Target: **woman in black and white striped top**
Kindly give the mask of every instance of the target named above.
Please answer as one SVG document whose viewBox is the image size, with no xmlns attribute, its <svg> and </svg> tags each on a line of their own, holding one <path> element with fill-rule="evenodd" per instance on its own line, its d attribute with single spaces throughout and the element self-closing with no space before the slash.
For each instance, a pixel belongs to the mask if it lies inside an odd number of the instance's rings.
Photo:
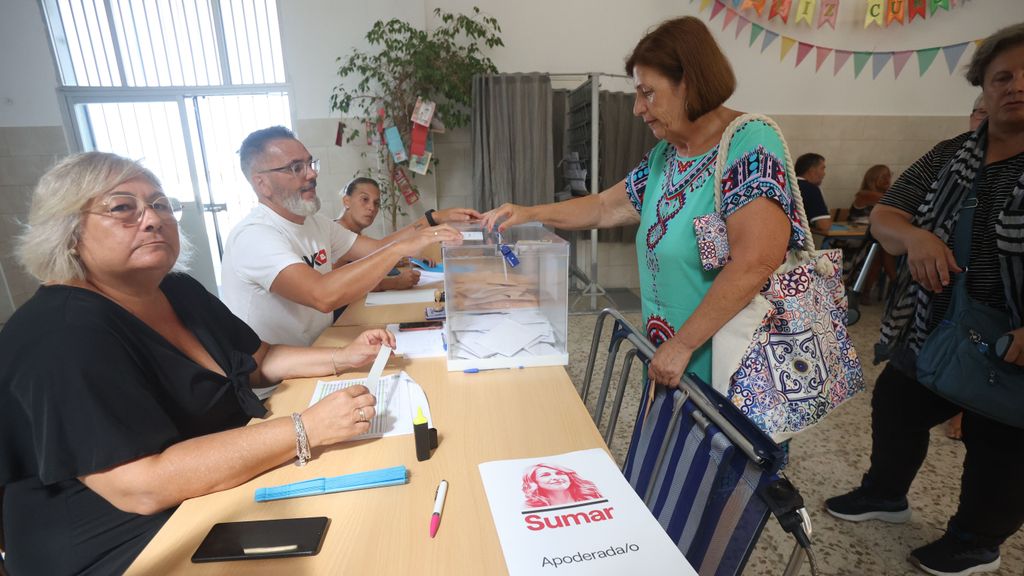
<svg viewBox="0 0 1024 576">
<path fill-rule="evenodd" d="M 899 523 L 911 517 L 906 494 L 928 450 L 929 430 L 964 409 L 963 435 L 967 450 L 959 506 L 943 538 L 912 551 L 910 561 L 928 573 L 940 575 L 966 574 L 995 570 L 1000 563 L 999 545 L 1024 525 L 1024 429 L 1004 424 L 947 400 L 922 385 L 917 379 L 916 360 L 924 341 L 944 317 L 950 305 L 955 275 L 965 272 L 953 257 L 954 228 L 961 205 L 973 186 L 977 200 L 972 223 L 966 290 L 972 299 L 1006 314 L 1014 337 L 1004 360 L 1024 367 L 1024 161 L 1024 23 L 1003 29 L 985 40 L 976 51 L 966 75 L 970 84 L 982 87 L 982 98 L 990 118 L 975 130 L 940 143 L 905 171 L 871 214 L 872 233 L 888 253 L 904 256 L 884 317 L 876 360 L 891 360 L 877 380 L 872 401 L 872 464 L 857 490 L 826 500 L 826 508 L 833 516 L 852 521 L 876 519 Z"/>
</svg>

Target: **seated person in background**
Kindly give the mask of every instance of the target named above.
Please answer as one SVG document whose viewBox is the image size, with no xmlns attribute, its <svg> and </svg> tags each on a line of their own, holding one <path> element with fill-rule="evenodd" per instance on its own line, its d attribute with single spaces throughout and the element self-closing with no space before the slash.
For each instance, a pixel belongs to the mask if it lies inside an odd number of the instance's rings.
<svg viewBox="0 0 1024 576">
<path fill-rule="evenodd" d="M 343 189 L 342 200 L 345 210 L 336 222 L 349 231 L 359 234 L 372 225 L 380 209 L 381 191 L 377 182 L 371 178 L 357 177 L 349 182 Z M 393 242 L 409 236 L 424 228 L 450 222 L 466 222 L 482 217 L 476 210 L 462 208 L 453 208 L 444 210 L 427 210 L 425 214 L 413 223 L 381 239 L 382 242 Z M 382 280 L 373 291 L 405 289 L 415 286 L 418 282 L 420 274 L 416 269 L 403 269 L 396 275 L 390 275 Z"/>
<path fill-rule="evenodd" d="M 832 220 L 820 187 L 825 177 L 826 167 L 825 158 L 819 154 L 813 153 L 806 153 L 797 158 L 794 168 L 797 175 L 799 188 L 802 195 L 805 210 L 812 232 L 823 233 L 828 231 L 832 224 Z"/>
<path fill-rule="evenodd" d="M 332 323 L 334 310 L 362 297 L 377 285 L 402 257 L 418 255 L 426 246 L 445 241 L 461 243 L 461 234 L 446 224 L 413 231 L 398 241 L 386 242 L 355 234 L 318 214 L 320 201 L 316 194 L 317 162 L 289 129 L 277 126 L 254 132 L 245 138 L 240 149 L 241 168 L 258 196 L 260 204 L 231 231 L 226 244 L 222 265 L 222 290 L 225 303 L 265 341 L 272 344 L 309 345 Z M 339 265 L 342 260 L 352 260 L 351 264 Z"/>
<path fill-rule="evenodd" d="M 849 220 L 854 223 L 867 224 L 872 209 L 879 201 L 891 185 L 892 177 L 892 171 L 885 165 L 874 165 L 867 170 L 863 176 L 860 188 L 856 194 L 849 211 Z"/>
<path fill-rule="evenodd" d="M 268 345 L 201 285 L 180 271 L 179 203 L 165 196 L 155 175 L 135 162 L 112 154 L 93 152 L 66 157 L 42 177 L 33 195 L 27 232 L 17 241 L 19 262 L 44 285 L 12 315 L 0 334 L 0 487 L 5 487 L 2 522 L 6 540 L 6 566 L 12 574 L 122 574 L 182 501 L 239 485 L 298 456 L 301 464 L 309 453 L 296 445 L 312 448 L 338 443 L 368 431 L 376 400 L 363 385 L 336 392 L 298 415 L 284 415 L 245 427 L 251 418 L 268 414 L 251 389 L 288 378 L 329 375 L 372 362 L 382 344 L 394 345 L 394 337 L 385 330 L 366 331 L 346 348 L 303 348 Z"/>
</svg>

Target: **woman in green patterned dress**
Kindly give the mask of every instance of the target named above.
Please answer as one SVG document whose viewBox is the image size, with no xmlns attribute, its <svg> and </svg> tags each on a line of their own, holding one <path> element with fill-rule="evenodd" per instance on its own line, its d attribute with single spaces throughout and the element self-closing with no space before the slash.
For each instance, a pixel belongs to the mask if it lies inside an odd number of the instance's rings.
<svg viewBox="0 0 1024 576">
<path fill-rule="evenodd" d="M 711 382 L 711 337 L 752 300 L 772 273 L 783 261 L 788 248 L 801 245 L 804 233 L 796 224 L 798 218 L 785 168 L 784 144 L 776 132 L 762 121 L 749 121 L 737 130 L 727 151 L 719 151 L 719 141 L 727 126 L 742 113 L 722 105 L 733 93 L 736 82 L 730 65 L 704 24 L 693 16 L 666 21 L 639 41 L 625 65 L 627 73 L 633 78 L 636 91 L 634 114 L 645 122 L 660 141 L 623 180 L 601 193 L 568 201 L 529 207 L 507 203 L 483 215 L 486 229 L 533 221 L 564 229 L 606 228 L 639 224 L 636 245 L 640 276 L 644 326 L 647 336 L 658 348 L 648 373 L 655 383 L 676 388 L 684 371 L 694 373 L 706 382 Z M 715 212 L 714 179 L 716 159 L 721 152 L 728 155 L 722 179 L 722 208 L 731 257 L 723 267 L 706 271 L 700 261 L 693 219 Z"/>
</svg>

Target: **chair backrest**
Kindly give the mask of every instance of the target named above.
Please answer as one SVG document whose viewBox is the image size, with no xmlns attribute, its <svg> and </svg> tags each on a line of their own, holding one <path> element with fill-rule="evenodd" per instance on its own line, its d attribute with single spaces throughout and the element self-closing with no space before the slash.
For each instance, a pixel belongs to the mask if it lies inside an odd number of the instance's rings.
<svg viewBox="0 0 1024 576">
<path fill-rule="evenodd" d="M 833 222 L 845 222 L 849 220 L 849 215 L 850 211 L 849 208 L 836 208 L 832 210 L 832 218 Z"/>
</svg>

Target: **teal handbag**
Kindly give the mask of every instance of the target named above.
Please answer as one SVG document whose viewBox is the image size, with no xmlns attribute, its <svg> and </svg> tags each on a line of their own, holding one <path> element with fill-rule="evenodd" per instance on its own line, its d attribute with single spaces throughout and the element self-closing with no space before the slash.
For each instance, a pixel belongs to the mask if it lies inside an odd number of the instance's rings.
<svg viewBox="0 0 1024 576">
<path fill-rule="evenodd" d="M 917 379 L 923 385 L 943 397 L 974 412 L 1011 426 L 1024 428 L 1024 368 L 1003 361 L 994 355 L 993 348 L 1000 336 L 1014 329 L 1008 314 L 972 299 L 967 293 L 965 264 L 969 261 L 971 232 L 974 209 L 977 203 L 973 187 L 962 204 L 954 238 L 954 255 L 965 271 L 956 278 L 951 302 L 943 320 L 926 339 L 917 357 Z"/>
</svg>

